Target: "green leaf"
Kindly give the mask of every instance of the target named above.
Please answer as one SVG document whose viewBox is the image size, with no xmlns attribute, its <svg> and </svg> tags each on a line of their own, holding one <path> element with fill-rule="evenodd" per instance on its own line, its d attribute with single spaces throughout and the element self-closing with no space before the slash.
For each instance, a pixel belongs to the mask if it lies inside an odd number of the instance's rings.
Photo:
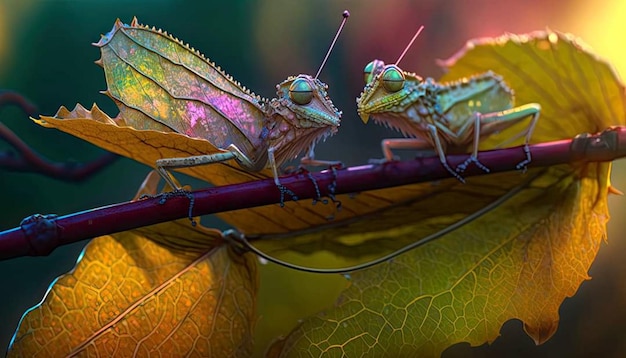
<svg viewBox="0 0 626 358">
<path fill-rule="evenodd" d="M 447 347 L 458 342 L 468 342 L 474 346 L 497 339 L 501 324 L 516 317 L 524 322 L 526 330 L 538 344 L 548 339 L 556 330 L 559 318 L 558 309 L 564 298 L 574 295 L 581 282 L 588 278 L 587 272 L 605 235 L 605 225 L 608 219 L 605 193 L 608 164 L 594 164 L 586 167 L 589 177 L 572 176 L 570 169 L 562 167 L 547 169 L 530 181 L 525 188 L 497 209 L 456 231 L 389 262 L 351 275 L 351 286 L 340 295 L 337 306 L 304 321 L 285 341 L 282 356 L 320 355 L 341 356 L 438 356 Z M 420 223 L 414 222 L 402 228 L 418 227 Z"/>
<path fill-rule="evenodd" d="M 527 333 L 539 344 L 549 339 L 558 327 L 560 305 L 565 298 L 574 295 L 581 282 L 589 278 L 587 273 L 605 236 L 608 218 L 607 197 L 609 189 L 610 163 L 581 164 L 530 170 L 517 178 L 490 176 L 454 189 L 468 196 L 452 201 L 442 201 L 439 209 L 431 202 L 413 206 L 417 215 L 393 219 L 394 227 L 377 232 L 388 240 L 416 241 L 423 238 L 425 227 L 436 217 L 445 217 L 446 210 L 452 215 L 493 193 L 487 188 L 510 189 L 498 207 L 429 243 L 381 265 L 353 273 L 350 287 L 341 294 L 335 306 L 306 319 L 283 340 L 270 347 L 269 356 L 367 355 L 372 356 L 439 356 L 448 346 L 461 342 L 479 345 L 497 338 L 502 324 L 511 319 L 522 319 Z M 516 92 L 518 104 L 539 102 L 543 109 L 532 141 L 537 142 L 566 138 L 582 132 L 594 132 L 626 122 L 626 98 L 623 85 L 607 63 L 599 59 L 570 35 L 547 31 L 524 35 L 509 35 L 496 39 L 471 40 L 460 54 L 443 63 L 451 67 L 444 79 L 449 80 L 491 70 L 501 75 Z M 525 122 L 485 141 L 482 148 L 492 148 L 521 130 Z M 343 236 L 342 231 L 317 233 L 318 237 Z M 432 207 L 437 214 L 429 219 L 420 213 Z M 445 198 L 444 190 L 433 189 L 433 197 Z"/>
</svg>

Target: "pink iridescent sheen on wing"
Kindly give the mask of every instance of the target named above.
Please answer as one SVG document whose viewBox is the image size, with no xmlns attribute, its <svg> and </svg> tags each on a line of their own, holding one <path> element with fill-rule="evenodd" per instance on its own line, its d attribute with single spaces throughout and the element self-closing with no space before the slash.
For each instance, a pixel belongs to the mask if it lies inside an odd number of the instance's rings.
<svg viewBox="0 0 626 358">
<path fill-rule="evenodd" d="M 277 85 L 277 98 L 270 100 L 262 99 L 242 86 L 201 54 L 165 32 L 137 24 L 136 17 L 129 26 L 117 20 L 112 29 L 95 45 L 101 49 L 102 58 L 96 62 L 104 68 L 108 88 L 104 93 L 113 99 L 120 109 L 120 123 L 141 130 L 152 130 L 181 133 L 190 137 L 204 139 L 213 146 L 230 153 L 229 159 L 210 157 L 211 153 L 204 154 L 201 161 L 236 159 L 239 166 L 248 171 L 258 171 L 270 167 L 276 180 L 279 166 L 306 151 L 310 158 L 315 143 L 336 132 L 340 122 L 341 112 L 336 109 L 327 94 L 327 85 L 316 78 L 306 75 L 293 76 Z M 156 167 L 178 167 L 183 163 L 189 163 L 189 158 L 162 158 Z M 234 169 L 226 166 L 225 171 Z"/>
<path fill-rule="evenodd" d="M 204 58 L 201 54 L 164 32 L 139 25 L 135 20 L 129 26 L 117 20 L 111 31 L 95 45 L 101 48 L 102 56 L 98 62 L 104 68 L 108 86 L 106 94 L 115 100 L 127 124 L 138 129 L 167 129 L 194 137 L 204 138 L 221 149 L 235 143 L 243 153 L 252 158 L 256 157 L 257 151 L 265 149 L 260 133 L 264 124 L 263 100 L 241 86 L 213 63 Z"/>
</svg>

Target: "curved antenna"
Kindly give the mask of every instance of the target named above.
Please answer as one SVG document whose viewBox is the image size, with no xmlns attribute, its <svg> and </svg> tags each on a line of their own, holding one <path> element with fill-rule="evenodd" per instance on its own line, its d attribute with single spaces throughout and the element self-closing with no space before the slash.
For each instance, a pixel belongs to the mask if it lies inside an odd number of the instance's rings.
<svg viewBox="0 0 626 358">
<path fill-rule="evenodd" d="M 395 64 L 396 66 L 400 62 L 408 50 L 424 28 L 423 24 L 417 31 L 407 46 L 399 57 Z"/>
<path fill-rule="evenodd" d="M 347 19 L 350 15 L 350 13 L 346 10 L 344 10 L 342 14 L 343 18 L 343 19 L 337 32 L 329 48 L 323 61 L 314 78 L 317 79 L 327 60 L 341 32 L 343 27 L 347 20 Z"/>
</svg>

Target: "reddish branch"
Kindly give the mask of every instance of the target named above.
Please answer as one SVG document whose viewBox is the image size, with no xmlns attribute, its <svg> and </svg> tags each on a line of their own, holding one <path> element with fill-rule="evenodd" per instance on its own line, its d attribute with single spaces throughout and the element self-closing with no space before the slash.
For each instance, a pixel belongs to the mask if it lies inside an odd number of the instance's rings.
<svg viewBox="0 0 626 358">
<path fill-rule="evenodd" d="M 91 162 L 86 163 L 68 162 L 63 163 L 51 162 L 32 149 L 7 127 L 0 122 L 0 139 L 5 141 L 15 149 L 17 153 L 9 151 L 0 152 L 0 168 L 6 170 L 21 172 L 31 172 L 66 181 L 76 182 L 84 180 L 103 169 L 119 157 L 112 153 L 106 153 L 99 158 Z M 29 115 L 34 115 L 37 111 L 36 106 L 19 94 L 11 91 L 0 90 L 0 109 L 4 106 L 14 105 L 18 107 L 25 113 Z"/>
<path fill-rule="evenodd" d="M 116 154 L 110 153 L 106 153 L 97 159 L 93 161 L 85 163 L 69 162 L 52 162 L 46 159 L 31 148 L 25 143 L 7 127 L 0 123 L 0 138 L 10 144 L 17 152 L 17 154 L 9 151 L 0 152 L 0 168 L 7 170 L 19 172 L 31 172 L 66 181 L 76 182 L 84 180 L 101 170 L 119 158 Z"/>
<path fill-rule="evenodd" d="M 118 204 L 60 217 L 35 215 L 25 219 L 19 227 L 0 233 L 0 260 L 23 256 L 46 255 L 59 246 L 98 236 L 187 217 L 189 206 L 189 198 L 181 196 L 168 198 L 163 204 L 160 198 L 151 198 L 134 202 Z M 436 157 L 397 162 L 392 162 L 380 165 L 368 165 L 337 170 L 335 175 L 329 170 L 312 174 L 318 185 L 320 196 L 333 195 L 328 190 L 329 184 L 336 183 L 334 194 L 353 193 L 420 182 L 425 182 L 449 178 L 449 174 Z M 549 166 L 580 161 L 610 161 L 626 156 L 626 128 L 618 127 L 596 135 L 583 135 L 571 140 L 565 140 L 533 145 L 529 148 L 533 156 L 531 167 Z M 193 214 L 195 216 L 280 203 L 280 194 L 272 179 L 211 188 L 192 192 L 195 199 Z M 525 156 L 521 147 L 481 152 L 479 156 L 482 163 L 495 172 L 511 171 Z M 301 173 L 281 177 L 281 183 L 293 191 L 300 200 L 316 198 L 318 194 L 309 176 Z M 468 155 L 452 155 L 447 158 L 453 167 L 465 161 Z M 472 165 L 464 174 L 465 176 L 482 175 L 483 171 Z"/>
<path fill-rule="evenodd" d="M 37 111 L 37 107 L 21 95 L 15 92 L 6 90 L 0 90 L 0 108 L 5 106 L 14 105 L 18 107 L 25 113 L 29 115 L 35 115 Z"/>
</svg>

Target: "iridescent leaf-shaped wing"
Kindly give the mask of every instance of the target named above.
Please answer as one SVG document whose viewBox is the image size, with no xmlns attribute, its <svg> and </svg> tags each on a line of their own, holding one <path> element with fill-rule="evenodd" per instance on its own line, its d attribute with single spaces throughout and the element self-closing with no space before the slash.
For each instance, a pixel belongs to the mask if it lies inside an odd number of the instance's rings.
<svg viewBox="0 0 626 358">
<path fill-rule="evenodd" d="M 96 44 L 101 50 L 102 58 L 96 62 L 103 66 L 108 87 L 106 93 L 115 100 L 127 125 L 140 129 L 172 130 L 192 137 L 203 138 L 219 148 L 225 148 L 230 144 L 235 144 L 247 155 L 252 156 L 263 144 L 261 133 L 264 123 L 264 115 L 260 98 L 246 90 L 214 64 L 203 57 L 200 53 L 164 32 L 139 25 L 135 18 L 129 26 L 117 20 L 111 31 Z"/>
</svg>

